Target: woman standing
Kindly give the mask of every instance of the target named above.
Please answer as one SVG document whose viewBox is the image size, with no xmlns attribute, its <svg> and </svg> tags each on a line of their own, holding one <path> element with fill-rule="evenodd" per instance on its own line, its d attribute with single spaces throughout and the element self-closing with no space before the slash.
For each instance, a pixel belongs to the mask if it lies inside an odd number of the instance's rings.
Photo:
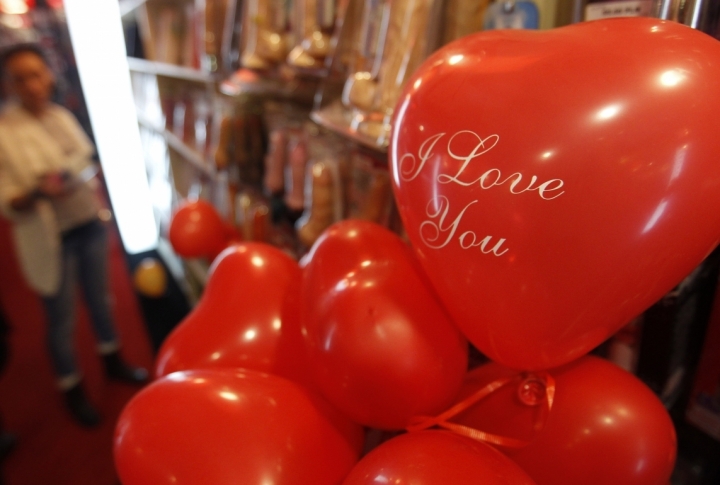
<svg viewBox="0 0 720 485">
<path fill-rule="evenodd" d="M 73 116 L 65 109 L 50 101 L 54 83 L 54 77 L 41 50 L 35 45 L 22 44 L 8 49 L 0 58 L 0 70 L 7 90 L 14 98 L 0 114 L 0 208 L 12 223 L 14 240 L 22 271 L 28 283 L 41 297 L 48 321 L 47 342 L 58 385 L 64 394 L 66 404 L 73 417 L 81 424 L 91 427 L 99 423 L 98 413 L 87 399 L 82 386 L 82 377 L 76 362 L 74 345 L 75 291 L 78 283 L 88 307 L 97 340 L 97 351 L 103 358 L 107 375 L 112 379 L 133 383 L 141 383 L 147 380 L 147 371 L 129 366 L 120 357 L 118 339 L 109 302 L 106 229 L 98 217 L 99 207 L 94 192 L 88 182 L 93 172 L 92 159 L 94 148 Z"/>
</svg>

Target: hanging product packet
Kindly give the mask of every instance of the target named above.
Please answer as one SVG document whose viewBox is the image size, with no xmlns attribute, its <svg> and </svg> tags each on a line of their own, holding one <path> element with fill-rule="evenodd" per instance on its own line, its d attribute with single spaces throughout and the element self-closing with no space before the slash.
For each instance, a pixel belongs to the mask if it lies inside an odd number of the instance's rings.
<svg viewBox="0 0 720 485">
<path fill-rule="evenodd" d="M 309 147 L 309 157 L 304 182 L 304 212 L 296 223 L 297 236 L 299 241 L 305 249 L 310 248 L 322 233 L 332 224 L 343 219 L 344 214 L 343 193 L 343 174 L 346 170 L 347 162 L 346 157 L 347 149 L 346 145 L 329 134 L 319 134 L 312 137 Z"/>
<path fill-rule="evenodd" d="M 312 116 L 316 122 L 372 148 L 386 149 L 390 131 L 390 120 L 401 92 L 408 78 L 425 58 L 440 45 L 441 25 L 441 2 L 437 0 L 350 0 L 343 14 L 343 22 L 338 22 L 337 43 L 327 76 L 316 98 L 316 104 Z"/>
</svg>

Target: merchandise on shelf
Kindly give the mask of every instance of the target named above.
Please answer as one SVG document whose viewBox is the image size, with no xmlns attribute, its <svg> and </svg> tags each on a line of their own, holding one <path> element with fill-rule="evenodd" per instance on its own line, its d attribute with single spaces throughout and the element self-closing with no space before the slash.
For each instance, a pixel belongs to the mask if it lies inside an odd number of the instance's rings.
<svg viewBox="0 0 720 485">
<path fill-rule="evenodd" d="M 337 0 L 304 0 L 297 2 L 296 18 L 300 26 L 298 41 L 288 55 L 287 63 L 298 68 L 312 70 L 316 72 L 324 66 L 326 57 L 331 53 L 331 39 L 335 26 L 338 8 Z"/>
<path fill-rule="evenodd" d="M 180 2 L 151 2 L 146 5 L 146 14 L 139 18 L 142 35 L 144 51 L 148 59 L 175 65 L 196 68 L 200 68 L 200 55 L 201 49 L 198 19 L 199 14 L 194 3 L 190 0 Z"/>
<path fill-rule="evenodd" d="M 283 0 L 248 0 L 244 5 L 245 11 L 243 17 L 243 31 L 241 65 L 251 69 L 263 70 L 268 69 L 282 62 L 286 57 L 289 50 L 288 46 L 292 44 L 294 35 L 290 21 L 291 13 L 290 4 Z"/>
<path fill-rule="evenodd" d="M 313 119 L 326 127 L 345 134 L 368 146 L 382 148 L 388 143 L 392 113 L 407 79 L 424 59 L 439 46 L 441 31 L 440 12 L 441 2 L 434 0 L 350 0 L 338 37 L 338 43 L 327 79 L 318 98 L 316 109 L 313 114 Z M 351 21 L 362 18 L 359 28 Z M 342 83 L 339 96 L 337 83 Z"/>
</svg>

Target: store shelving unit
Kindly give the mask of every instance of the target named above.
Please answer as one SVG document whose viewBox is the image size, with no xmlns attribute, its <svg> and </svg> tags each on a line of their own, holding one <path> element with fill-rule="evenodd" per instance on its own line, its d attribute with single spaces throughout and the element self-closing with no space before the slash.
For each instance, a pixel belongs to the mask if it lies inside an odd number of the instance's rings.
<svg viewBox="0 0 720 485">
<path fill-rule="evenodd" d="M 127 59 L 136 98 L 137 117 L 145 147 L 145 160 L 152 186 L 155 190 L 156 214 L 160 222 L 160 235 L 167 250 L 162 255 L 176 270 L 174 275 L 186 288 L 191 299 L 195 301 L 207 279 L 208 264 L 201 261 L 185 261 L 174 255 L 165 237 L 173 208 L 189 197 L 201 196 L 214 200 L 221 191 L 222 179 L 218 174 L 210 157 L 217 121 L 212 114 L 217 110 L 219 75 L 207 68 L 204 35 L 206 5 L 212 0 L 124 0 L 119 3 L 123 22 L 135 22 L 139 30 L 144 59 L 129 55 Z M 197 121 L 201 110 L 205 119 Z M 226 0 L 217 0 L 213 3 L 222 3 Z"/>
<path fill-rule="evenodd" d="M 182 81 L 211 84 L 216 82 L 216 77 L 211 74 L 198 69 L 170 64 L 165 62 L 151 61 L 132 57 L 128 57 L 128 63 L 131 71 L 176 79 Z"/>
</svg>

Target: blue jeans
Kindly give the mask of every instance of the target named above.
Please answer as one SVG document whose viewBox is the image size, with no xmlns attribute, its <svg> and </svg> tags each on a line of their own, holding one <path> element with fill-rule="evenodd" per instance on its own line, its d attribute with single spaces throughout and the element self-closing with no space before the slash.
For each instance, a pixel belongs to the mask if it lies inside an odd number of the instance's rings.
<svg viewBox="0 0 720 485">
<path fill-rule="evenodd" d="M 70 230 L 62 236 L 62 270 L 60 288 L 54 296 L 43 297 L 48 323 L 47 341 L 53 366 L 61 388 L 68 389 L 80 381 L 80 375 L 76 363 L 74 342 L 76 287 L 79 283 L 89 310 L 92 326 L 98 342 L 98 348 L 101 354 L 112 353 L 118 349 L 118 341 L 112 317 L 108 278 L 107 232 L 102 223 L 97 220 Z"/>
</svg>

